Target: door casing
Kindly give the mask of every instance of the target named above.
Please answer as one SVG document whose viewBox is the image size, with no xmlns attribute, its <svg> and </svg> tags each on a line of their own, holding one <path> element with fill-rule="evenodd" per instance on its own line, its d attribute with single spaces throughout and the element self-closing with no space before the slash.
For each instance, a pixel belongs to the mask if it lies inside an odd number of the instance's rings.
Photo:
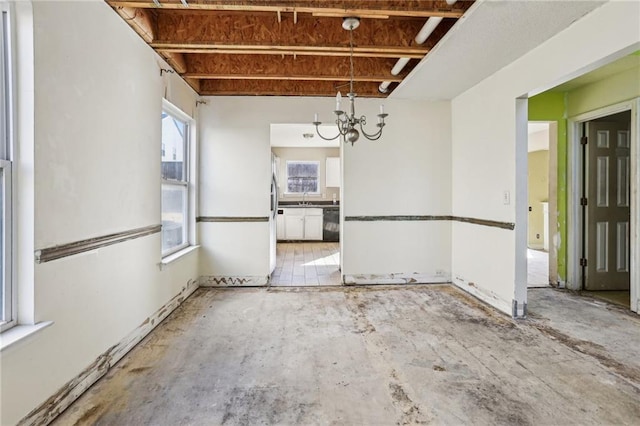
<svg viewBox="0 0 640 426">
<path fill-rule="evenodd" d="M 572 290 L 582 290 L 582 269 L 580 265 L 580 260 L 582 253 L 583 238 L 582 234 L 583 224 L 581 212 L 580 199 L 582 192 L 582 165 L 580 138 L 582 124 L 588 121 L 626 111 L 631 111 L 631 121 L 630 132 L 631 146 L 630 150 L 631 164 L 630 183 L 631 198 L 630 207 L 631 211 L 630 236 L 630 275 L 631 311 L 639 312 L 640 283 L 640 163 L 638 157 L 640 153 L 640 97 L 635 99 L 616 104 L 575 116 L 568 119 L 568 139 L 569 143 L 568 162 L 568 224 L 567 228 L 568 260 L 567 280 L 566 287 Z"/>
</svg>

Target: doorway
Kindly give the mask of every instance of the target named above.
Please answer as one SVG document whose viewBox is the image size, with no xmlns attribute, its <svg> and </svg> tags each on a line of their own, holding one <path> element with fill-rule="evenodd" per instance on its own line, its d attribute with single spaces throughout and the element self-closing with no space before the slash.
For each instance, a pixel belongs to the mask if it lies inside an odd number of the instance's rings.
<svg viewBox="0 0 640 426">
<path fill-rule="evenodd" d="M 631 100 L 577 116 L 569 120 L 570 162 L 569 232 L 568 239 L 576 243 L 569 249 L 568 278 L 572 289 L 587 292 L 591 295 L 623 305 L 638 313 L 638 298 L 640 287 L 640 214 L 640 198 L 637 193 L 640 182 L 638 151 L 640 147 L 640 121 L 637 116 L 640 109 L 640 98 Z"/>
<path fill-rule="evenodd" d="M 341 286 L 341 277 L 339 268 L 340 254 L 340 246 L 338 242 L 312 242 L 277 242 L 277 264 L 271 278 L 271 286 Z"/>
<path fill-rule="evenodd" d="M 270 281 L 271 286 L 326 286 L 341 285 L 340 258 L 340 237 L 341 195 L 341 167 L 342 147 L 339 140 L 329 141 L 315 137 L 316 129 L 308 124 L 289 124 L 271 123 L 271 144 L 274 197 L 272 203 L 274 208 L 271 244 L 273 254 Z"/>
<path fill-rule="evenodd" d="M 582 183 L 581 210 L 583 229 L 581 266 L 582 288 L 594 296 L 630 307 L 630 238 L 631 200 L 630 185 L 631 111 L 623 111 L 618 113 L 583 122 L 581 131 L 582 155 Z"/>
<path fill-rule="evenodd" d="M 557 282 L 557 215 L 553 213 L 557 211 L 557 126 L 556 122 L 529 121 L 528 126 L 528 151 L 527 155 L 528 171 L 527 191 L 528 195 L 527 248 L 527 288 L 548 287 Z"/>
</svg>

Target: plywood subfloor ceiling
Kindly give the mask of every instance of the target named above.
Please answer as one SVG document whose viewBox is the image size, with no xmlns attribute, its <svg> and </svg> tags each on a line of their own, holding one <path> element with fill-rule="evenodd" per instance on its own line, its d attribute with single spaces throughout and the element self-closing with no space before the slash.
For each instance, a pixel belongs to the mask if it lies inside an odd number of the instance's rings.
<svg viewBox="0 0 640 426">
<path fill-rule="evenodd" d="M 386 97 L 430 51 L 474 2 L 465 0 L 450 5 L 445 1 L 416 0 L 412 1 L 373 0 L 363 1 L 315 0 L 263 0 L 249 1 L 183 0 L 105 0 L 109 5 L 201 95 L 273 95 L 296 96 L 334 96 L 338 89 L 347 92 L 350 75 L 349 58 L 349 32 L 342 28 L 343 17 L 355 16 L 361 19 L 360 26 L 354 32 L 354 88 L 359 97 Z M 416 36 L 429 18 L 443 18 L 423 44 L 416 43 Z M 396 76 L 390 71 L 400 58 L 408 58 L 408 63 Z M 379 92 L 381 82 L 390 82 L 386 93 Z"/>
</svg>

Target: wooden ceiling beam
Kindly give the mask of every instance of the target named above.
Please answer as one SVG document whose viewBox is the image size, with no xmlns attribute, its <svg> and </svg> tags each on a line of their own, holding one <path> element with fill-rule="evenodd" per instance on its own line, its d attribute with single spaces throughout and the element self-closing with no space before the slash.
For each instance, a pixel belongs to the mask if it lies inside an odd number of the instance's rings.
<svg viewBox="0 0 640 426">
<path fill-rule="evenodd" d="M 128 7 L 116 7 L 115 10 L 145 42 L 152 43 L 155 36 L 155 20 L 150 11 L 143 9 L 139 9 Z M 162 55 L 169 65 L 175 69 L 179 73 L 183 73 L 187 71 L 184 56 L 181 52 L 163 52 Z"/>
<path fill-rule="evenodd" d="M 350 77 L 339 77 L 328 75 L 266 75 L 244 74 L 209 74 L 185 73 L 181 75 L 186 78 L 199 79 L 239 80 L 286 80 L 309 81 L 349 81 Z M 376 76 L 354 76 L 354 81 L 363 82 L 380 82 L 384 81 L 401 82 L 404 77 L 396 76 L 389 77 L 382 75 Z"/>
<path fill-rule="evenodd" d="M 349 48 L 330 46 L 274 46 L 252 45 L 233 45 L 181 44 L 166 42 L 152 43 L 151 47 L 161 52 L 170 52 L 190 54 L 233 54 L 303 56 L 315 56 L 346 57 L 350 56 Z M 405 48 L 372 46 L 354 48 L 354 57 L 371 58 L 396 58 L 405 57 L 413 59 L 421 59 L 429 52 L 429 48 Z"/>
<path fill-rule="evenodd" d="M 161 8 L 152 1 L 148 0 L 107 0 L 107 3 L 114 7 L 128 7 L 149 9 L 178 10 L 194 10 L 236 12 L 257 12 L 322 14 L 326 16 L 356 16 L 372 18 L 402 17 L 425 18 L 433 16 L 448 18 L 459 18 L 463 15 L 465 10 L 457 4 L 455 8 L 450 7 L 444 2 L 420 0 L 399 2 L 378 0 L 365 2 L 359 1 L 339 1 L 323 0 L 322 2 L 309 0 L 292 2 L 288 1 L 235 1 L 231 3 L 227 1 L 211 1 L 204 2 L 197 0 L 188 0 L 188 9 L 178 0 L 160 0 Z"/>
<path fill-rule="evenodd" d="M 155 20 L 151 15 L 150 11 L 142 9 L 138 9 L 130 7 L 116 7 L 115 10 L 145 42 L 150 43 L 154 40 L 155 30 Z"/>
<path fill-rule="evenodd" d="M 320 81 L 311 82 L 307 81 L 275 81 L 253 80 L 201 80 L 200 87 L 200 95 L 209 95 L 232 96 L 236 95 L 261 96 L 334 96 L 339 89 L 343 92 L 349 91 L 344 82 Z M 388 94 L 383 94 L 378 91 L 379 82 L 357 82 L 354 88 L 359 97 L 386 97 Z"/>
<path fill-rule="evenodd" d="M 161 52 L 161 56 L 163 56 L 168 63 L 174 68 L 174 70 L 180 74 L 187 72 L 188 70 L 185 59 L 183 54 L 178 52 Z"/>
</svg>

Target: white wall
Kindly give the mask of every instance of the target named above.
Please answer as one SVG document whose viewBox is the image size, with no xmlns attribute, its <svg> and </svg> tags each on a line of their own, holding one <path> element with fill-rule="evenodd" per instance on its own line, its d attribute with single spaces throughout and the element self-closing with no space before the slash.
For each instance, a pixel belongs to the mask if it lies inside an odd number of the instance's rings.
<svg viewBox="0 0 640 426">
<path fill-rule="evenodd" d="M 383 102 L 390 115 L 383 139 L 372 142 L 363 138 L 353 146 L 343 146 L 344 173 L 341 204 L 343 215 L 446 215 L 450 213 L 450 105 L 446 103 L 430 103 L 388 99 Z M 282 122 L 293 123 L 309 123 L 317 111 L 321 119 L 328 120 L 334 104 L 331 98 L 251 97 L 208 97 L 208 105 L 200 106 L 201 156 L 200 216 L 269 216 L 270 152 L 270 124 Z M 341 237 L 344 244 L 343 274 L 435 273 L 438 268 L 445 276 L 450 270 L 449 222 L 348 222 Z M 269 274 L 268 224 L 206 223 L 199 223 L 201 239 L 201 274 L 206 275 L 252 275 L 265 276 Z M 357 112 L 375 120 L 380 100 L 359 98 L 356 103 Z"/>
<path fill-rule="evenodd" d="M 343 216 L 366 216 L 407 215 L 412 216 L 449 215 L 451 211 L 450 161 L 451 119 L 449 102 L 429 103 L 386 99 L 385 107 L 389 114 L 383 138 L 374 142 L 361 140 L 354 147 L 344 146 L 344 163 Z M 346 221 L 343 226 L 343 275 L 380 275 L 412 273 L 429 282 L 447 280 L 450 275 L 450 221 L 351 222 Z M 376 102 L 371 101 L 366 116 L 374 116 Z"/>
<path fill-rule="evenodd" d="M 18 101 L 29 98 L 25 88 L 31 87 L 35 110 L 34 125 L 35 164 L 20 163 L 20 176 L 34 175 L 35 199 L 35 220 L 32 225 L 35 250 L 140 227 L 160 224 L 160 118 L 163 96 L 166 90 L 171 101 L 191 113 L 195 104 L 195 95 L 179 78 L 159 76 L 159 58 L 105 2 L 34 2 L 32 7 L 34 35 L 32 48 L 35 68 L 33 81 L 21 81 Z M 54 321 L 52 326 L 2 352 L 2 403 L 1 424 L 14 424 L 90 365 L 109 348 L 118 343 L 179 292 L 189 280 L 197 278 L 197 253 L 192 253 L 160 270 L 161 250 L 160 233 L 42 264 L 34 264 L 34 251 L 18 248 L 19 261 L 35 272 L 33 282 L 19 282 L 19 286 L 32 288 L 35 300 L 34 321 Z M 20 9 L 28 15 L 30 9 L 23 4 Z M 21 185 L 28 186 L 28 179 L 21 179 Z"/>
<path fill-rule="evenodd" d="M 525 237 L 527 200 L 526 191 L 526 105 L 516 99 L 538 93 L 640 48 L 640 2 L 613 2 L 599 8 L 519 59 L 453 100 L 452 104 L 453 124 L 453 215 L 517 223 L 515 231 L 458 223 L 453 223 L 453 271 L 456 284 L 478 295 L 504 311 L 511 313 L 511 301 L 526 302 L 526 266 L 515 268 L 515 264 L 526 265 Z M 503 193 L 506 189 L 511 195 L 511 205 L 503 204 Z"/>
</svg>

